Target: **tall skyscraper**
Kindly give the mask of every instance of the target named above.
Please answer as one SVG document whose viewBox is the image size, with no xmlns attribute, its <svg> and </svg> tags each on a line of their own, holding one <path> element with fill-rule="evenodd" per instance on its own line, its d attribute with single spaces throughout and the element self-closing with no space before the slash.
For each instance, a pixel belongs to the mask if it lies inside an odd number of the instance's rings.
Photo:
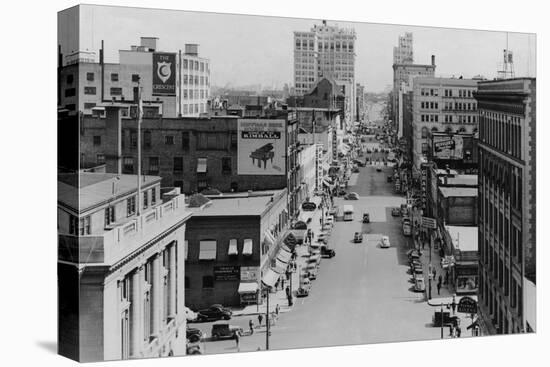
<svg viewBox="0 0 550 367">
<path fill-rule="evenodd" d="M 529 311 L 535 307 L 534 290 L 536 282 L 536 194 L 535 153 L 536 105 L 536 78 L 518 78 L 512 79 L 480 82 L 475 97 L 478 101 L 479 119 L 479 234 L 479 311 L 489 334 L 503 334 L 535 331 L 535 313 Z"/>
<path fill-rule="evenodd" d="M 294 82 L 297 95 L 302 95 L 306 93 L 314 86 L 316 81 L 322 77 L 329 77 L 339 81 L 346 81 L 354 84 L 355 76 L 355 46 L 356 34 L 354 29 L 346 29 L 328 25 L 324 20 L 321 25 L 316 25 L 308 32 L 294 32 Z"/>
<path fill-rule="evenodd" d="M 407 32 L 398 38 L 398 46 L 395 46 L 393 52 L 393 64 L 413 64 L 414 60 L 413 53 L 413 35 L 411 32 Z"/>
</svg>

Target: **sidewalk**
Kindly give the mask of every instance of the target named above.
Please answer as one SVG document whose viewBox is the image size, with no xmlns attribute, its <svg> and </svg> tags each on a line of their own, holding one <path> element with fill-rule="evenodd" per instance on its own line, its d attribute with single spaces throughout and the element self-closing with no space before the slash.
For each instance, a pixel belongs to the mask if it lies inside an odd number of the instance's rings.
<svg viewBox="0 0 550 367">
<path fill-rule="evenodd" d="M 296 259 L 296 271 L 292 273 L 290 282 L 285 280 L 284 287 L 280 287 L 275 291 L 271 291 L 269 297 L 269 312 L 275 313 L 276 306 L 279 305 L 279 313 L 285 313 L 290 311 L 294 307 L 288 305 L 288 302 L 285 289 L 287 285 L 291 285 L 292 292 L 294 296 L 293 301 L 295 305 L 296 301 L 295 293 L 299 286 L 300 282 L 300 275 L 301 269 L 307 266 L 307 262 L 309 255 L 309 249 L 307 244 L 296 245 L 297 258 Z M 265 314 L 267 310 L 267 303 L 264 298 L 262 305 L 248 305 L 243 308 L 232 308 L 233 316 L 247 316 L 260 314 Z M 309 227 L 315 235 L 320 232 L 321 225 L 320 220 L 322 215 L 321 210 L 316 209 L 313 214 Z M 318 205 L 322 199 L 318 196 L 316 196 L 311 199 Z"/>
<path fill-rule="evenodd" d="M 429 283 L 429 265 L 430 251 L 428 243 L 423 250 L 421 243 L 415 239 L 415 247 L 420 249 L 422 253 L 421 260 L 423 266 L 424 274 L 426 281 L 426 291 L 425 296 L 427 303 L 434 311 L 440 311 L 440 305 L 443 304 L 444 310 L 450 312 L 452 316 L 457 316 L 460 319 L 459 324 L 462 330 L 462 337 L 472 336 L 472 331 L 466 329 L 473 321 L 469 314 L 461 313 L 457 312 L 453 315 L 452 310 L 445 308 L 452 303 L 453 295 L 455 295 L 455 302 L 458 304 L 462 296 L 456 295 L 455 290 L 449 275 L 449 284 L 444 284 L 446 270 L 441 267 L 441 258 L 435 249 L 431 248 L 432 267 L 436 272 L 435 278 L 432 278 L 432 290 L 431 294 L 432 298 L 428 301 Z M 442 286 L 438 295 L 437 286 L 439 275 L 442 275 Z M 477 296 L 469 296 L 477 300 Z"/>
</svg>

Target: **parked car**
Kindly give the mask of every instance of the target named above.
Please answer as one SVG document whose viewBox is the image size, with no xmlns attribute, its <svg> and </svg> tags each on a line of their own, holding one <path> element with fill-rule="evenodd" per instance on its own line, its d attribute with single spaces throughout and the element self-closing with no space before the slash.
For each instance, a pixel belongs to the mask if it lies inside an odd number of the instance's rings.
<svg viewBox="0 0 550 367">
<path fill-rule="evenodd" d="M 217 323 L 219 324 L 214 324 L 212 327 L 211 335 L 212 339 L 216 340 L 222 338 L 234 338 L 236 333 L 238 332 L 238 333 L 242 334 L 243 330 L 241 327 L 228 324 L 229 323 Z"/>
<path fill-rule="evenodd" d="M 377 167 L 376 170 L 377 172 L 381 172 L 383 170 L 379 167 Z"/>
<path fill-rule="evenodd" d="M 321 256 L 327 258 L 331 258 L 335 256 L 335 251 L 332 249 L 328 248 L 328 246 L 327 245 L 323 245 L 322 247 L 321 245 Z"/>
<path fill-rule="evenodd" d="M 389 183 L 393 182 L 393 177 L 391 176 L 387 176 L 387 182 Z"/>
<path fill-rule="evenodd" d="M 187 352 L 185 353 L 188 355 L 199 355 L 203 354 L 202 351 L 200 343 L 188 343 L 188 344 L 186 347 Z"/>
<path fill-rule="evenodd" d="M 354 235 L 354 243 L 362 243 L 363 239 L 363 234 L 360 232 L 355 232 Z"/>
<path fill-rule="evenodd" d="M 305 211 L 314 211 L 317 207 L 317 205 L 313 202 L 311 202 L 307 201 L 309 202 L 304 202 L 302 205 L 302 210 Z"/>
<path fill-rule="evenodd" d="M 414 267 L 416 268 L 412 269 L 413 278 L 415 279 L 419 277 L 423 277 L 423 269 L 420 267 Z"/>
<path fill-rule="evenodd" d="M 332 207 L 328 212 L 330 215 L 335 216 L 337 215 L 338 211 L 338 205 L 337 207 L 336 205 Z"/>
<path fill-rule="evenodd" d="M 358 167 L 357 166 L 353 166 L 352 171 L 352 173 L 359 173 L 360 171 Z"/>
<path fill-rule="evenodd" d="M 219 304 L 214 304 L 208 308 L 198 311 L 198 321 L 206 321 L 227 320 L 231 319 L 232 314 L 231 310 L 228 309 Z"/>
<path fill-rule="evenodd" d="M 414 289 L 415 291 L 420 292 L 424 292 L 425 290 L 425 285 L 424 278 L 422 277 L 417 277 L 416 279 L 415 277 Z"/>
<path fill-rule="evenodd" d="M 391 209 L 391 215 L 395 217 L 399 217 L 401 214 L 401 212 L 399 208 L 395 207 Z"/>
<path fill-rule="evenodd" d="M 345 201 L 346 200 L 357 200 L 359 199 L 359 195 L 358 194 L 354 192 L 351 192 L 344 196 Z"/>
<path fill-rule="evenodd" d="M 296 297 L 307 297 L 309 294 L 309 289 L 307 288 L 299 287 L 296 292 Z"/>
<path fill-rule="evenodd" d="M 362 222 L 365 223 L 370 223 L 370 217 L 369 213 L 363 213 L 363 218 Z"/>
<path fill-rule="evenodd" d="M 382 235 L 380 246 L 382 248 L 388 248 L 392 245 L 390 245 L 389 237 L 384 235 L 383 237 Z"/>
<path fill-rule="evenodd" d="M 203 335 L 202 331 L 200 329 L 191 327 L 187 327 L 186 332 L 186 338 L 192 343 L 198 342 L 202 339 Z"/>
</svg>

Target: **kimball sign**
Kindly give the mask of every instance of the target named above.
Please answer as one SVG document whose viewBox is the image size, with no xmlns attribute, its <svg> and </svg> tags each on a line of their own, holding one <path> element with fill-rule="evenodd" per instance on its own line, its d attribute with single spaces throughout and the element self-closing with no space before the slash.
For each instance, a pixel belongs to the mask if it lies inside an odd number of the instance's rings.
<svg viewBox="0 0 550 367">
<path fill-rule="evenodd" d="M 176 96 L 176 54 L 172 53 L 153 53 L 153 66 L 152 89 L 153 95 L 164 96 Z"/>
</svg>

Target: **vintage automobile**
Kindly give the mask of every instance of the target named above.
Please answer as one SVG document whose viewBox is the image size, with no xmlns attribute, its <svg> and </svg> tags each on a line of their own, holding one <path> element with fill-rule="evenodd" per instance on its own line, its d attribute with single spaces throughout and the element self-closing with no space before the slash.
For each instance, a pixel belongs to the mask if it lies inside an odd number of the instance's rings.
<svg viewBox="0 0 550 367">
<path fill-rule="evenodd" d="M 365 223 L 370 223 L 370 217 L 369 213 L 363 213 L 363 217 L 362 222 Z"/>
<path fill-rule="evenodd" d="M 425 285 L 424 278 L 422 277 L 416 277 L 415 280 L 414 286 L 414 290 L 417 292 L 424 292 L 425 290 Z"/>
<path fill-rule="evenodd" d="M 355 232 L 354 235 L 354 243 L 362 243 L 363 239 L 363 234 L 360 232 Z"/>
<path fill-rule="evenodd" d="M 309 294 L 309 289 L 307 288 L 299 287 L 296 292 L 296 297 L 307 297 Z"/>
<path fill-rule="evenodd" d="M 242 334 L 244 329 L 238 326 L 230 325 L 227 323 L 217 323 L 212 326 L 211 336 L 214 341 L 221 338 L 234 338 L 237 332 Z"/>
<path fill-rule="evenodd" d="M 393 177 L 391 176 L 387 176 L 387 182 L 389 183 L 393 182 Z"/>
<path fill-rule="evenodd" d="M 381 172 L 383 170 L 379 167 L 377 167 L 376 170 L 377 172 Z"/>
<path fill-rule="evenodd" d="M 200 329 L 187 326 L 186 333 L 186 337 L 189 341 L 193 343 L 198 342 L 202 339 L 203 335 L 202 331 Z"/>
<path fill-rule="evenodd" d="M 359 166 L 353 166 L 352 171 L 352 173 L 359 173 L 360 171 L 358 167 Z"/>
<path fill-rule="evenodd" d="M 219 304 L 214 304 L 208 308 L 198 311 L 198 317 L 197 317 L 199 321 L 206 321 L 227 320 L 231 319 L 232 314 L 231 310 L 228 309 Z"/>
<path fill-rule="evenodd" d="M 399 217 L 401 214 L 401 212 L 399 208 L 395 207 L 391 209 L 391 215 L 395 217 Z"/>
<path fill-rule="evenodd" d="M 314 211 L 317 207 L 317 205 L 313 202 L 311 202 L 307 201 L 302 204 L 302 210 L 305 211 Z"/>
<path fill-rule="evenodd" d="M 332 249 L 328 248 L 328 246 L 326 245 L 322 245 L 321 248 L 321 256 L 325 258 L 331 258 L 335 256 L 335 251 Z"/>
<path fill-rule="evenodd" d="M 383 248 L 389 248 L 390 246 L 390 244 L 389 237 L 384 235 L 384 236 L 381 237 L 380 247 Z"/>
<path fill-rule="evenodd" d="M 351 192 L 346 195 L 345 195 L 344 199 L 347 200 L 357 200 L 359 199 L 359 195 L 358 194 L 354 192 Z"/>
<path fill-rule="evenodd" d="M 330 215 L 335 216 L 337 215 L 338 211 L 338 206 L 336 205 L 332 207 L 328 212 Z"/>
</svg>

